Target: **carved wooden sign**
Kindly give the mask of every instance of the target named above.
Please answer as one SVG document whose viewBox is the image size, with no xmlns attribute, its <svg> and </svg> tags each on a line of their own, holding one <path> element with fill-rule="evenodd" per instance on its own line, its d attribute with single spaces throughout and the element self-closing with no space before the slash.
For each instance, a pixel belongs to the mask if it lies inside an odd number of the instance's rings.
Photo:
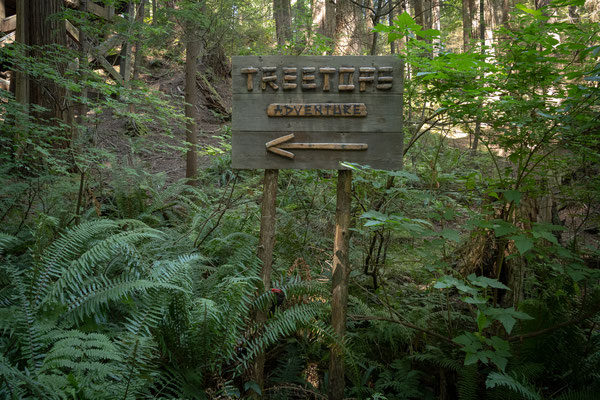
<svg viewBox="0 0 600 400">
<path fill-rule="evenodd" d="M 242 56 L 233 58 L 232 79 L 233 84 L 232 151 L 233 168 L 248 169 L 342 169 L 341 162 L 353 162 L 381 169 L 398 169 L 402 167 L 403 140 L 402 136 L 403 64 L 399 58 L 392 56 Z"/>
</svg>

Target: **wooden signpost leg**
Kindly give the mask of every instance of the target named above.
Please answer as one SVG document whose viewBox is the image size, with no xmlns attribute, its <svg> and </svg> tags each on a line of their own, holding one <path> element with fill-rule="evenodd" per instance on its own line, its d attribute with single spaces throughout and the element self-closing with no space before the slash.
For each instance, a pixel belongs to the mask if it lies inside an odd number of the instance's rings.
<svg viewBox="0 0 600 400">
<path fill-rule="evenodd" d="M 262 206 L 261 211 L 261 219 L 258 256 L 262 263 L 262 270 L 261 274 L 264 290 L 268 291 L 270 287 L 273 253 L 275 238 L 276 212 L 276 202 L 278 178 L 278 169 L 267 169 L 264 174 Z M 265 360 L 264 354 L 259 354 L 257 357 L 253 366 L 252 376 L 252 380 L 258 384 L 262 391 L 263 385 L 264 364 Z M 259 325 L 266 321 L 266 312 L 258 311 L 256 315 L 256 320 Z"/>
<path fill-rule="evenodd" d="M 336 223 L 334 243 L 334 251 L 332 277 L 332 326 L 336 334 L 344 338 L 346 327 L 349 268 L 349 245 L 351 213 L 351 195 L 352 171 L 346 170 L 339 170 L 338 175 L 336 217 Z M 331 353 L 329 376 L 329 400 L 335 400 L 343 399 L 345 385 L 343 359 L 340 349 L 333 347 Z"/>
</svg>

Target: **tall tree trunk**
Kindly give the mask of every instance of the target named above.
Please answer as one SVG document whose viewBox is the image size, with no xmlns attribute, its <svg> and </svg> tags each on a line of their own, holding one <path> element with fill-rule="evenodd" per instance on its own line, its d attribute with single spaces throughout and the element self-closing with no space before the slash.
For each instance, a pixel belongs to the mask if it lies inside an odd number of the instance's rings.
<svg viewBox="0 0 600 400">
<path fill-rule="evenodd" d="M 130 38 L 134 20 L 135 12 L 135 7 L 132 0 L 130 0 L 128 4 L 127 10 L 128 20 L 128 28 L 127 37 L 125 41 L 122 46 L 120 57 L 120 73 L 123 78 L 124 86 L 128 88 L 129 84 L 131 75 L 131 40 Z"/>
<path fill-rule="evenodd" d="M 379 24 L 381 16 L 383 13 L 382 7 L 383 3 L 383 0 L 378 0 L 374 9 L 375 11 L 371 27 L 377 26 Z M 371 46 L 369 54 L 372 55 L 376 55 L 377 49 L 377 44 L 378 36 L 377 32 L 372 32 L 372 39 Z M 391 11 L 390 14 L 391 16 Z"/>
<path fill-rule="evenodd" d="M 424 27 L 424 19 L 423 4 L 423 0 L 412 0 L 411 2 L 414 9 L 413 17 L 416 23 L 421 26 Z"/>
<path fill-rule="evenodd" d="M 306 47 L 307 43 L 307 38 L 309 37 L 309 33 L 312 28 L 312 24 L 307 22 L 307 17 L 306 4 L 305 0 L 297 0 L 293 9 L 293 21 L 295 35 L 294 36 L 294 54 L 298 55 L 302 53 Z"/>
<path fill-rule="evenodd" d="M 152 0 L 152 25 L 156 25 L 157 23 L 157 4 L 158 0 Z"/>
<path fill-rule="evenodd" d="M 471 0 L 462 0 L 462 22 L 463 44 L 463 52 L 469 51 L 470 46 L 470 42 L 472 38 L 472 27 L 471 12 L 470 8 Z"/>
<path fill-rule="evenodd" d="M 273 8 L 274 16 L 276 27 L 276 32 L 277 44 L 281 47 L 285 46 L 286 42 L 290 40 L 292 31 L 291 28 L 291 9 L 290 0 L 273 0 Z"/>
<path fill-rule="evenodd" d="M 440 4 L 441 0 L 432 0 L 432 28 L 441 31 L 441 8 Z M 441 43 L 439 36 L 438 38 L 435 38 L 433 44 L 434 44 L 433 55 L 435 57 L 439 55 Z"/>
<path fill-rule="evenodd" d="M 480 51 L 482 55 L 485 53 L 485 30 L 484 7 L 484 0 L 479 0 L 479 25 L 480 47 Z M 478 116 L 476 123 L 473 142 L 471 150 L 474 155 L 477 150 L 479 138 L 481 134 L 481 121 Z"/>
<path fill-rule="evenodd" d="M 358 51 L 356 47 L 356 22 L 354 14 L 354 4 L 349 0 L 337 0 L 335 14 L 335 33 L 334 54 L 339 55 L 348 55 Z"/>
<path fill-rule="evenodd" d="M 28 36 L 27 41 L 29 45 L 34 46 L 31 56 L 35 59 L 45 59 L 43 49 L 38 46 L 58 45 L 66 47 L 66 30 L 65 21 L 51 17 L 62 11 L 63 0 L 29 0 L 29 7 L 25 6 L 28 12 Z M 53 80 L 41 78 L 39 79 L 30 79 L 30 103 L 44 107 L 48 110 L 36 112 L 34 116 L 42 120 L 56 119 L 68 122 L 69 106 L 67 102 L 66 89 L 56 84 Z M 64 73 L 67 67 L 66 63 L 59 62 L 56 66 L 60 73 Z"/>
<path fill-rule="evenodd" d="M 17 0 L 16 6 L 17 24 L 16 28 L 15 41 L 25 45 L 29 43 L 29 28 L 28 24 L 30 23 L 29 14 L 29 7 L 27 7 L 26 0 Z M 15 96 L 17 101 L 24 106 L 28 107 L 30 101 L 29 76 L 23 71 L 16 71 L 13 75 L 15 78 Z"/>
<path fill-rule="evenodd" d="M 138 33 L 138 37 L 135 43 L 134 55 L 133 76 L 134 81 L 139 79 L 139 75 L 140 65 L 143 58 L 143 55 L 140 48 L 141 46 L 141 40 Z M 146 0 L 141 0 L 137 8 L 135 18 L 136 22 L 140 27 L 144 24 L 145 6 Z"/>
<path fill-rule="evenodd" d="M 198 59 L 201 49 L 201 44 L 199 39 L 195 32 L 195 25 L 190 23 L 187 28 L 186 37 L 187 35 L 186 52 L 185 79 L 185 115 L 187 119 L 186 124 L 186 140 L 188 147 L 186 155 L 186 178 L 190 179 L 189 184 L 196 187 L 198 183 L 196 179 L 198 167 L 197 130 L 196 116 L 197 94 L 198 90 L 197 83 Z"/>
</svg>

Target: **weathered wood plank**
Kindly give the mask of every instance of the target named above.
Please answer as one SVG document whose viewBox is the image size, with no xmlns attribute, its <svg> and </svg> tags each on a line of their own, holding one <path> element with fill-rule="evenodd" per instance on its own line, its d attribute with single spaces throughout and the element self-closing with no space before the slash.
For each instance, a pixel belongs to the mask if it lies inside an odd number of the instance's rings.
<svg viewBox="0 0 600 400">
<path fill-rule="evenodd" d="M 401 96 L 374 95 L 364 96 L 357 92 L 336 95 L 319 93 L 308 94 L 283 92 L 258 97 L 248 93 L 234 95 L 233 106 L 232 129 L 236 131 L 275 131 L 281 133 L 297 130 L 315 131 L 366 132 L 398 132 L 401 121 Z M 342 117 L 305 116 L 301 117 L 268 117 L 268 107 L 272 104 L 309 104 L 332 103 L 364 104 L 367 116 L 362 118 Z"/>
<path fill-rule="evenodd" d="M 12 32 L 4 36 L 0 39 L 0 46 L 3 46 L 10 43 L 14 42 L 15 36 L 15 32 Z"/>
<path fill-rule="evenodd" d="M 115 81 L 124 86 L 124 82 L 123 78 L 115 68 L 102 56 L 97 56 L 96 58 L 100 63 L 101 65 L 109 74 Z"/>
<path fill-rule="evenodd" d="M 267 115 L 270 117 L 367 117 L 367 110 L 364 103 L 309 103 L 305 104 L 283 103 L 276 103 L 267 105 Z"/>
<path fill-rule="evenodd" d="M 274 154 L 266 148 L 267 142 L 275 140 L 283 135 L 279 132 L 254 132 L 240 131 L 233 136 L 232 164 L 233 168 L 246 169 L 260 169 L 264 168 L 281 169 L 344 169 L 339 163 L 348 161 L 370 166 L 379 169 L 402 169 L 403 146 L 401 133 L 371 133 L 307 132 L 294 132 L 294 141 L 301 143 L 325 143 L 329 144 L 364 143 L 369 148 L 361 151 L 351 150 L 304 149 L 290 152 L 295 156 L 288 158 L 278 154 Z M 279 150 L 286 151 L 277 147 L 273 147 Z"/>
<path fill-rule="evenodd" d="M 400 76 L 402 72 L 402 62 L 400 58 L 393 56 L 332 56 L 328 57 L 318 56 L 241 56 L 232 58 L 233 62 L 232 75 L 233 93 L 251 93 L 257 95 L 281 92 L 285 89 L 281 85 L 288 85 L 286 91 L 296 93 L 320 93 L 324 92 L 337 93 L 346 91 L 359 92 L 359 84 L 357 72 L 374 77 L 374 81 L 365 81 L 361 87 L 362 93 L 373 93 L 393 95 L 401 92 L 402 88 Z M 277 86 L 277 90 L 271 85 L 264 87 L 264 91 L 260 85 L 264 76 L 275 77 L 276 81 L 269 81 Z M 378 81 L 379 77 L 391 77 L 392 81 L 384 81 L 392 86 L 388 89 L 377 89 L 376 85 L 385 83 Z M 297 68 L 299 73 L 293 79 L 284 71 L 293 68 Z M 283 79 L 287 74 L 288 80 Z"/>
<path fill-rule="evenodd" d="M 14 32 L 16 29 L 16 24 L 17 20 L 16 15 L 14 15 L 7 18 L 5 18 L 1 21 L 0 26 L 0 31 L 7 33 Z"/>
<path fill-rule="evenodd" d="M 79 30 L 74 26 L 73 27 L 72 23 L 67 20 L 65 20 L 67 34 L 74 40 L 79 43 L 80 38 L 79 34 Z"/>
</svg>

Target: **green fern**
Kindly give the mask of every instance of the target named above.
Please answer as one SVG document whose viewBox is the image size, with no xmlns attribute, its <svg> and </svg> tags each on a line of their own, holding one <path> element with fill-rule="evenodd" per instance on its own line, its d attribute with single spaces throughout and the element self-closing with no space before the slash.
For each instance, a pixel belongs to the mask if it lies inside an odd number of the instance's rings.
<svg viewBox="0 0 600 400">
<path fill-rule="evenodd" d="M 542 400 L 542 397 L 536 389 L 532 388 L 529 384 L 521 382 L 513 376 L 500 372 L 491 372 L 486 379 L 486 388 L 490 389 L 500 387 L 507 388 L 516 393 L 529 400 Z"/>
</svg>

